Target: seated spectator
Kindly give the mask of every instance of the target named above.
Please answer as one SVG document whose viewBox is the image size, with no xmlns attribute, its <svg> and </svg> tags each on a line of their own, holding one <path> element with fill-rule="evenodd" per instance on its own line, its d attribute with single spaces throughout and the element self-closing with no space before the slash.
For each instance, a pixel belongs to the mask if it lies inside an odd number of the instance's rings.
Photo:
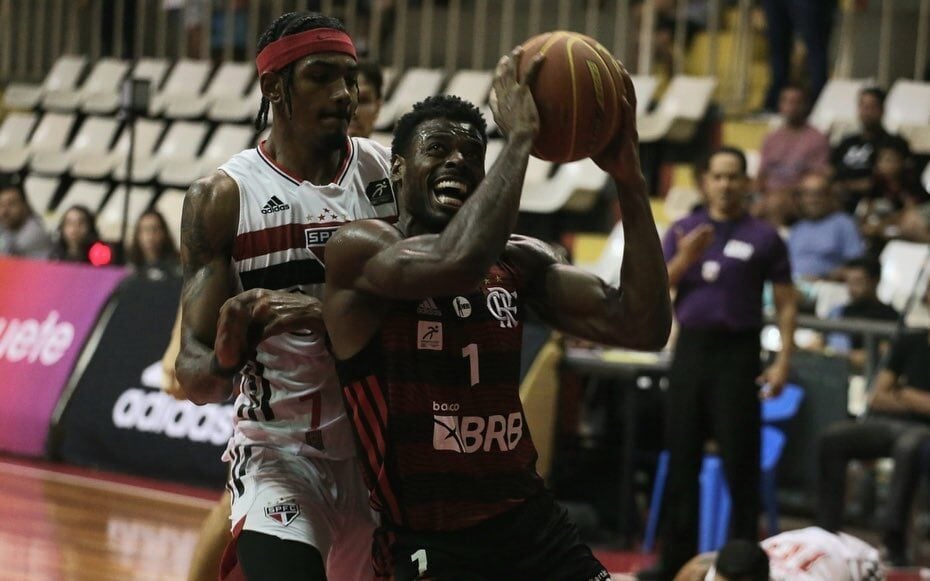
<svg viewBox="0 0 930 581">
<path fill-rule="evenodd" d="M 890 141 L 879 145 L 874 173 L 874 187 L 869 196 L 860 201 L 856 213 L 860 221 L 863 234 L 880 245 L 884 240 L 901 237 L 901 222 L 906 211 L 915 208 L 928 201 L 927 195 L 913 171 L 913 161 L 907 148 L 899 142 Z"/>
<path fill-rule="evenodd" d="M 370 137 L 373 132 L 380 110 L 383 104 L 383 75 L 379 65 L 371 61 L 360 61 L 358 67 L 358 105 L 350 123 L 349 132 L 350 136 L 365 137 Z"/>
<path fill-rule="evenodd" d="M 757 211 L 778 226 L 783 226 L 791 222 L 796 216 L 794 192 L 804 175 L 811 173 L 825 173 L 829 168 L 829 142 L 822 133 L 807 123 L 809 104 L 806 92 L 799 86 L 788 86 L 781 90 L 779 101 L 779 113 L 784 124 L 766 136 L 762 145 L 757 189 L 763 194 L 762 205 Z"/>
<path fill-rule="evenodd" d="M 819 474 L 816 523 L 830 532 L 838 531 L 842 524 L 846 466 L 851 459 L 894 458 L 894 467 L 890 484 L 886 521 L 884 525 L 884 541 L 889 561 L 895 565 L 903 566 L 908 564 L 906 536 L 909 515 L 916 488 L 924 469 L 922 465 L 922 450 L 925 443 L 930 442 L 930 362 L 930 330 L 924 329 L 903 334 L 893 343 L 886 367 L 878 373 L 874 381 L 873 395 L 864 419 L 843 421 L 830 426 L 821 437 L 819 453 Z M 930 307 L 930 284 L 924 291 L 924 300 Z"/>
<path fill-rule="evenodd" d="M 68 209 L 62 216 L 57 229 L 57 237 L 51 255 L 51 259 L 69 262 L 90 263 L 89 252 L 92 245 L 100 239 L 96 228 L 94 215 L 86 206 L 76 205 Z"/>
<path fill-rule="evenodd" d="M 142 214 L 136 223 L 130 248 L 128 254 L 129 263 L 138 271 L 156 271 L 152 275 L 158 278 L 162 278 L 166 275 L 180 275 L 179 264 L 179 254 L 164 218 L 157 210 L 148 210 Z"/>
<path fill-rule="evenodd" d="M 910 241 L 917 242 L 930 243 L 930 202 L 925 202 L 919 206 L 906 209 L 902 212 L 899 224 L 901 238 Z"/>
<path fill-rule="evenodd" d="M 41 259 L 48 258 L 52 245 L 50 237 L 28 203 L 25 192 L 20 183 L 12 178 L 7 178 L 0 182 L 0 256 L 9 256 Z"/>
<path fill-rule="evenodd" d="M 844 275 L 850 299 L 850 302 L 833 310 L 827 318 L 833 319 L 856 318 L 887 321 L 897 321 L 899 314 L 894 308 L 880 301 L 876 291 L 881 278 L 881 263 L 873 258 L 862 257 L 847 262 L 844 269 Z M 851 335 L 844 333 L 831 333 L 827 338 L 827 346 L 836 353 L 846 355 L 854 369 L 859 370 L 863 369 L 866 361 L 867 355 L 864 349 L 864 339 L 859 335 Z"/>
<path fill-rule="evenodd" d="M 845 137 L 831 154 L 831 163 L 835 172 L 835 191 L 842 198 L 844 211 L 853 213 L 860 200 L 870 195 L 874 188 L 874 171 L 879 147 L 886 143 L 892 143 L 906 151 L 910 151 L 907 142 L 899 136 L 889 134 L 882 125 L 884 109 L 885 92 L 877 87 L 869 87 L 860 92 L 858 104 L 858 117 L 862 132 Z"/>
<path fill-rule="evenodd" d="M 792 226 L 789 234 L 788 245 L 794 278 L 799 279 L 814 280 L 825 279 L 840 280 L 842 276 L 842 265 L 851 259 L 861 256 L 865 248 L 854 220 L 836 207 L 830 191 L 829 180 L 822 175 L 808 174 L 801 182 L 799 192 L 801 219 Z"/>
<path fill-rule="evenodd" d="M 719 580 L 774 581 L 863 581 L 867 579 L 884 580 L 885 576 L 878 551 L 860 539 L 843 533 L 835 534 L 816 527 L 809 527 L 802 529 L 787 531 L 768 538 L 757 545 L 744 540 L 729 541 L 718 553 L 704 553 L 691 560 L 675 577 L 675 581 L 703 581 L 707 579 Z"/>
</svg>

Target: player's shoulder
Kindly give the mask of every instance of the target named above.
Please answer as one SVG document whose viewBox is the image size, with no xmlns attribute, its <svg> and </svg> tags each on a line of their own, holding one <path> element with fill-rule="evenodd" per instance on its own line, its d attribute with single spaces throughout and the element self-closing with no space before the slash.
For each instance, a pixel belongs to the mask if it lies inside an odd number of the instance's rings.
<svg viewBox="0 0 930 581">
<path fill-rule="evenodd" d="M 360 272 L 367 260 L 382 250 L 400 241 L 403 237 L 399 230 L 383 220 L 369 219 L 354 221 L 341 226 L 326 243 L 327 282 L 343 282 L 347 284 Z"/>
<path fill-rule="evenodd" d="M 505 248 L 503 258 L 519 267 L 530 268 L 545 265 L 556 264 L 564 262 L 562 256 L 549 244 L 539 239 L 527 236 L 512 234 Z"/>
<path fill-rule="evenodd" d="M 221 170 L 217 170 L 212 173 L 193 182 L 189 188 L 186 196 L 191 202 L 211 204 L 222 203 L 235 200 L 238 201 L 239 189 L 236 180 Z"/>
<path fill-rule="evenodd" d="M 206 229 L 218 236 L 226 237 L 230 234 L 234 237 L 238 223 L 239 201 L 239 190 L 237 182 L 222 171 L 217 170 L 211 174 L 193 182 L 186 193 L 184 203 L 182 231 L 191 228 Z"/>
<path fill-rule="evenodd" d="M 360 162 L 376 163 L 380 165 L 386 164 L 390 165 L 391 155 L 390 150 L 379 142 L 369 138 L 357 137 L 352 137 L 351 139 L 354 146 L 358 153 Z"/>
</svg>

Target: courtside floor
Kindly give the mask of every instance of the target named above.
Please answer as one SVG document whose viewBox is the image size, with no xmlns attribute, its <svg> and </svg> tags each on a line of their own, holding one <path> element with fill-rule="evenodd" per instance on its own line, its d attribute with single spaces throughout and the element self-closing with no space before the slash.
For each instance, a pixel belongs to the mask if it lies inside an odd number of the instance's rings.
<svg viewBox="0 0 930 581">
<path fill-rule="evenodd" d="M 164 483 L 116 474 L 0 456 L 0 580 L 66 580 L 70 581 L 181 580 L 185 578 L 201 522 L 221 492 Z M 606 566 L 616 572 L 615 579 L 631 579 L 625 574 L 651 564 L 653 558 L 636 552 L 596 551 Z M 894 571 L 888 581 L 906 581 L 930 578 L 930 570 Z"/>
</svg>

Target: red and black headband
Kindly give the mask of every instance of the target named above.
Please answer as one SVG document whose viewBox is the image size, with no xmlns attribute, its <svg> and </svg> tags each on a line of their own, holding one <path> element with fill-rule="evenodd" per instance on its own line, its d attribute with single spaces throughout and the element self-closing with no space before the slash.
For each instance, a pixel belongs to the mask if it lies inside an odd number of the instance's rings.
<svg viewBox="0 0 930 581">
<path fill-rule="evenodd" d="M 296 60 L 311 54 L 330 52 L 346 54 L 357 60 L 357 56 L 353 42 L 346 32 L 331 28 L 320 28 L 286 36 L 266 45 L 256 58 L 256 64 L 259 76 L 266 72 L 272 72 L 277 71 Z"/>
</svg>

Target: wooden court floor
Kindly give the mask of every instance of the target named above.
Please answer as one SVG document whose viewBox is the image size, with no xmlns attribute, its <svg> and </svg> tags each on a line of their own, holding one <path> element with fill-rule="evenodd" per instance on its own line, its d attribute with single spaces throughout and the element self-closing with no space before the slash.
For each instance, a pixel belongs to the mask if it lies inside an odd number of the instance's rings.
<svg viewBox="0 0 930 581">
<path fill-rule="evenodd" d="M 0 458 L 0 580 L 172 580 L 185 578 L 201 522 L 215 502 L 210 499 L 212 492 L 186 493 L 151 488 L 131 479 L 100 477 L 93 472 L 69 470 Z"/>
</svg>

